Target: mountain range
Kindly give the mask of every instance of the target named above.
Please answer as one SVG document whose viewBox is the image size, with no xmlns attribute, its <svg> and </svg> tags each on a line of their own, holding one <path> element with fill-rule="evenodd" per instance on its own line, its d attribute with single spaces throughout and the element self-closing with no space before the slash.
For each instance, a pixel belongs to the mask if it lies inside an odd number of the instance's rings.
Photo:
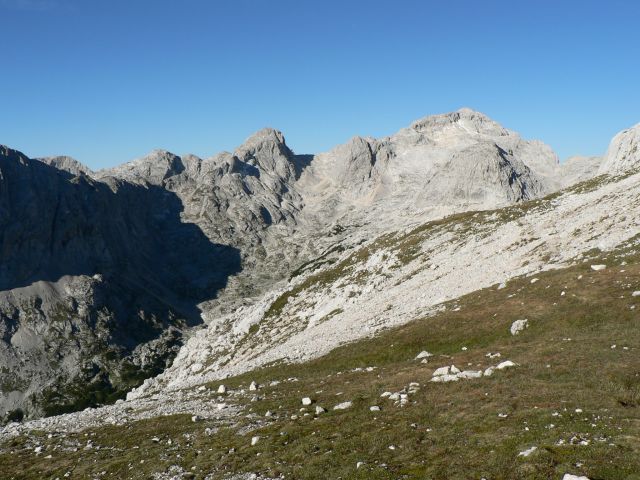
<svg viewBox="0 0 640 480">
<path fill-rule="evenodd" d="M 7 420 L 59 414 L 110 403 L 127 395 L 132 402 L 148 395 L 236 375 L 277 361 L 299 362 L 322 356 L 343 343 L 360 339 L 433 311 L 443 302 L 515 277 L 565 264 L 593 248 L 609 249 L 638 235 L 639 181 L 634 174 L 640 165 L 640 124 L 615 136 L 604 157 L 574 157 L 561 164 L 553 150 L 542 142 L 524 139 L 480 113 L 465 108 L 456 112 L 426 117 L 388 137 L 378 139 L 357 137 L 322 154 L 296 154 L 288 147 L 281 132 L 268 128 L 255 133 L 233 152 L 223 152 L 206 159 L 157 150 L 144 157 L 110 169 L 94 171 L 68 156 L 31 159 L 9 147 L 0 147 L 0 409 Z"/>
</svg>

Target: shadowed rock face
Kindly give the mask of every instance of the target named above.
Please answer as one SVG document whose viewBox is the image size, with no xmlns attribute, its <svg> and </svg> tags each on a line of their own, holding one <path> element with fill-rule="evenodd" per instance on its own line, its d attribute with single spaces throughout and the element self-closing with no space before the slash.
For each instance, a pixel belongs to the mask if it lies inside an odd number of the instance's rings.
<svg viewBox="0 0 640 480">
<path fill-rule="evenodd" d="M 226 285 L 227 277 L 241 270 L 238 249 L 210 242 L 197 225 L 181 222 L 182 202 L 174 193 L 150 184 L 134 184 L 111 178 L 99 182 L 83 175 L 77 176 L 29 159 L 18 152 L 3 147 L 0 151 L 0 340 L 0 407 L 5 411 L 19 408 L 33 415 L 86 406 L 101 401 L 163 368 L 179 344 L 182 329 L 201 322 L 199 303 L 213 298 Z"/>
</svg>

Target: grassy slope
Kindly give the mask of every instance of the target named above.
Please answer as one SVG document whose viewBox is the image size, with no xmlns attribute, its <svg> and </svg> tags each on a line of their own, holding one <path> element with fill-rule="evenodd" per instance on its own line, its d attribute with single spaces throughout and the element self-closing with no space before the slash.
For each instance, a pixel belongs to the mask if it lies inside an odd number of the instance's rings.
<svg viewBox="0 0 640 480">
<path fill-rule="evenodd" d="M 246 471 L 275 476 L 284 472 L 288 478 L 390 478 L 478 479 L 561 478 L 565 472 L 588 475 L 591 479 L 640 479 L 640 297 L 631 297 L 631 291 L 640 290 L 640 256 L 633 251 L 619 252 L 573 267 L 538 275 L 539 281 L 532 285 L 529 279 L 516 279 L 500 290 L 494 288 L 476 292 L 449 304 L 445 312 L 334 350 L 329 355 L 305 364 L 274 366 L 226 381 L 227 386 L 244 389 L 252 379 L 267 386 L 271 380 L 299 379 L 259 389 L 260 400 L 250 401 L 254 391 L 234 397 L 245 404 L 248 416 L 210 436 L 204 430 L 215 425 L 212 421 L 194 423 L 185 415 L 137 422 L 124 427 L 106 427 L 79 434 L 37 439 L 47 449 L 40 455 L 33 454 L 34 436 L 16 439 L 0 449 L 0 478 L 57 478 L 71 471 L 71 478 L 91 478 L 104 470 L 103 478 L 144 478 L 171 465 L 180 465 L 200 479 L 210 473 L 221 479 L 225 472 Z M 427 383 L 434 368 L 453 363 L 462 368 L 478 369 L 499 362 L 485 358 L 486 352 L 498 352 L 521 366 L 485 378 L 448 384 Z M 326 408 L 350 399 L 355 403 L 351 409 L 304 417 L 299 411 L 302 396 L 309 396 Z M 420 382 L 421 388 L 402 409 L 380 395 L 384 390 L 398 391 L 412 382 Z M 512 321 L 528 317 L 531 326 L 515 338 L 508 333 Z M 435 354 L 426 365 L 412 359 L 424 348 Z M 594 263 L 607 263 L 609 269 L 594 273 L 588 266 Z M 518 453 L 532 446 L 539 447 L 530 457 L 518 457 Z M 355 367 L 377 366 L 373 372 L 352 372 Z M 98 449 L 82 449 L 89 438 Z M 369 412 L 369 405 L 381 405 L 382 412 Z M 262 437 L 256 446 L 249 446 L 253 435 Z M 573 437 L 575 442 L 587 441 L 589 445 L 567 445 Z M 264 418 L 267 409 L 276 415 Z M 357 461 L 365 464 L 356 470 Z"/>
</svg>

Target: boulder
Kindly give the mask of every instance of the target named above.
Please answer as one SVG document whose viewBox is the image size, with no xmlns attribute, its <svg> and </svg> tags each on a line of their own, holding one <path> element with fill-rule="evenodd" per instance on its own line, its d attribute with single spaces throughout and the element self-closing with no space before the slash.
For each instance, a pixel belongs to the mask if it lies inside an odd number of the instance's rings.
<svg viewBox="0 0 640 480">
<path fill-rule="evenodd" d="M 427 351 L 422 351 L 414 358 L 417 360 L 424 359 L 433 356 L 432 354 Z"/>
<path fill-rule="evenodd" d="M 510 328 L 511 335 L 517 335 L 521 332 L 528 327 L 528 320 L 526 319 L 521 319 L 513 322 Z"/>
<path fill-rule="evenodd" d="M 352 402 L 350 401 L 346 401 L 348 402 L 343 402 L 338 404 L 333 407 L 334 410 L 343 410 L 348 409 L 352 407 Z"/>
</svg>

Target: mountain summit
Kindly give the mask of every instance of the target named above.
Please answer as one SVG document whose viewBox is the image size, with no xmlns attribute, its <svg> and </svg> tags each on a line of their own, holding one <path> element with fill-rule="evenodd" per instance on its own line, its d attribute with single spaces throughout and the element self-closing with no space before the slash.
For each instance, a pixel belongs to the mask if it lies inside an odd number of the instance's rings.
<svg viewBox="0 0 640 480">
<path fill-rule="evenodd" d="M 630 170 L 640 168 L 640 123 L 633 127 L 623 131 L 616 135 L 611 142 L 602 164 L 598 173 L 607 174 L 620 174 Z"/>
</svg>

